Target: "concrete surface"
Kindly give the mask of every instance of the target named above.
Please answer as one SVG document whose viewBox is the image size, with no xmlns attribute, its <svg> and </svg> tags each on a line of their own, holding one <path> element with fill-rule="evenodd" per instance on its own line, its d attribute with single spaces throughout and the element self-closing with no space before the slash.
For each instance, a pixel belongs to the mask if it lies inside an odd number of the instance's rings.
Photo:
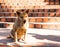
<svg viewBox="0 0 60 47">
<path fill-rule="evenodd" d="M 56 30 L 44 29 L 28 29 L 28 30 L 25 41 L 27 43 L 21 42 L 18 43 L 21 45 L 27 45 L 40 46 L 44 46 L 42 45 L 47 46 L 60 46 L 60 30 Z M 5 44 L 10 45 L 8 44 L 13 45 L 15 42 L 12 41 L 12 39 L 6 39 L 6 38 L 10 32 L 12 30 L 10 29 L 0 29 L 0 44 Z"/>
</svg>

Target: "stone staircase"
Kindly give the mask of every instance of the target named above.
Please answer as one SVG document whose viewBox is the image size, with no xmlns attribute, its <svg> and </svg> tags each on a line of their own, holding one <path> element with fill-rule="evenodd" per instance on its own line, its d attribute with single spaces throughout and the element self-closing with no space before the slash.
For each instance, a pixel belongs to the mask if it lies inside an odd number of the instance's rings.
<svg viewBox="0 0 60 47">
<path fill-rule="evenodd" d="M 60 37 L 59 38 L 60 34 L 59 36 L 60 31 L 59 33 L 60 29 L 60 0 L 0 0 L 0 44 L 1 42 L 0 47 L 36 47 L 34 46 L 39 47 L 60 47 L 60 39 L 59 41 Z M 9 33 L 12 28 L 13 25 L 16 18 L 17 18 L 16 11 L 18 10 L 22 10 L 22 9 L 26 10 L 24 9 L 29 9 L 29 14 L 28 12 L 29 16 L 29 20 L 28 18 L 29 22 L 29 28 L 32 28 L 32 29 L 29 29 L 28 33 L 27 34 L 27 39 L 30 40 L 26 42 L 29 42 L 27 44 L 21 43 L 17 44 L 11 41 L 13 40 L 9 39 L 6 39 L 6 37 Z M 56 34 L 53 36 L 49 36 L 49 32 L 50 33 L 52 33 L 50 35 L 53 34 L 51 35 Z M 48 36 L 44 35 L 43 37 L 42 34 L 48 34 Z M 35 39 L 38 37 L 40 39 Z M 10 45 L 8 44 L 6 43 L 10 43 Z M 32 35 L 35 37 L 30 36 Z M 33 29 L 34 27 L 36 29 Z M 38 33 L 39 31 L 39 35 Z M 42 41 L 41 39 L 42 37 Z M 48 30 L 49 29 L 51 30 Z M 34 31 L 36 32 L 33 32 Z M 39 36 L 36 36 L 37 35 Z"/>
</svg>

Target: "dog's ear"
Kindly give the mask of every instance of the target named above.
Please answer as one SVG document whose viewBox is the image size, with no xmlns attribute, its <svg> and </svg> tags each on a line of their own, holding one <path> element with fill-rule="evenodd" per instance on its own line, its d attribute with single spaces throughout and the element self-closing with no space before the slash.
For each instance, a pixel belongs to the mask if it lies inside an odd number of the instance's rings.
<svg viewBox="0 0 60 47">
<path fill-rule="evenodd" d="M 28 14 L 29 13 L 29 9 L 25 10 L 24 12 Z"/>
<path fill-rule="evenodd" d="M 16 11 L 17 15 L 20 15 L 20 12 L 18 11 Z"/>
</svg>

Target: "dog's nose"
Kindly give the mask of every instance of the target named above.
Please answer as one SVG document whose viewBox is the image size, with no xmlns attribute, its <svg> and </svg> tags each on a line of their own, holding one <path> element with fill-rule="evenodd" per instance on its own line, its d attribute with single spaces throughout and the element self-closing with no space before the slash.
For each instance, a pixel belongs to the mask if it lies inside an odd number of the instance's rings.
<svg viewBox="0 0 60 47">
<path fill-rule="evenodd" d="M 23 18 L 22 16 L 21 18 Z"/>
<path fill-rule="evenodd" d="M 22 21 L 25 23 L 26 23 L 26 20 Z"/>
</svg>

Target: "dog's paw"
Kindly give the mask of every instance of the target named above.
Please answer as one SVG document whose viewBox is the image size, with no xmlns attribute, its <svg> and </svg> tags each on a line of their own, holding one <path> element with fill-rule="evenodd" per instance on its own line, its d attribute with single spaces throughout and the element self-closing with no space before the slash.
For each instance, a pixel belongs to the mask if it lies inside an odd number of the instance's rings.
<svg viewBox="0 0 60 47">
<path fill-rule="evenodd" d="M 20 40 L 25 41 L 25 38 L 21 38 Z"/>
<path fill-rule="evenodd" d="M 26 42 L 21 40 L 18 42 L 26 44 Z"/>
</svg>

